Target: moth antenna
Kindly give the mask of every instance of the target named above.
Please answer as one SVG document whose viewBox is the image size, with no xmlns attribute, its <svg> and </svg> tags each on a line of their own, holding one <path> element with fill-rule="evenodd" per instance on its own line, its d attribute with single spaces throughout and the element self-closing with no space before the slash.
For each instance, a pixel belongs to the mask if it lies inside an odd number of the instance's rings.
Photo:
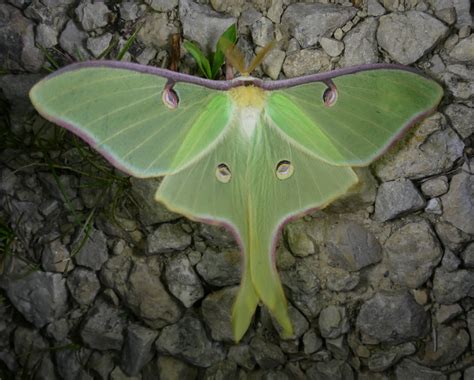
<svg viewBox="0 0 474 380">
<path fill-rule="evenodd" d="M 246 70 L 247 73 L 250 73 L 255 70 L 256 67 L 262 62 L 265 57 L 273 48 L 275 44 L 275 41 L 273 40 L 262 48 L 253 59 L 250 64 Z"/>
<path fill-rule="evenodd" d="M 248 73 L 245 69 L 245 58 L 243 54 L 234 43 L 229 40 L 225 39 L 221 42 L 223 47 L 223 51 L 227 62 L 231 64 L 235 69 L 243 75 L 248 75 Z"/>
</svg>

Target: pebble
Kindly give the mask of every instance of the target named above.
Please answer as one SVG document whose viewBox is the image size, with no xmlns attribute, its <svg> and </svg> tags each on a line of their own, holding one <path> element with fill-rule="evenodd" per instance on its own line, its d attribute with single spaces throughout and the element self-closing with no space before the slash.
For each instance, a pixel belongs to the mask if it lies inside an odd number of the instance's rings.
<svg viewBox="0 0 474 380">
<path fill-rule="evenodd" d="M 330 4 L 308 3 L 296 3 L 288 6 L 284 12 L 282 18 L 282 23 L 288 26 L 291 35 L 295 37 L 303 49 L 316 45 L 322 36 L 334 32 L 337 28 L 341 27 L 356 14 L 356 9 L 352 7 L 348 7 Z"/>
<path fill-rule="evenodd" d="M 429 319 L 427 314 L 423 307 L 416 303 L 410 294 L 402 291 L 392 293 L 382 292 L 376 293 L 374 297 L 365 302 L 362 306 L 357 317 L 356 325 L 362 334 L 362 341 L 369 344 L 386 343 L 397 344 L 406 342 L 423 337 L 429 332 Z"/>
<path fill-rule="evenodd" d="M 388 52 L 392 59 L 399 63 L 407 65 L 415 62 L 434 48 L 448 33 L 448 28 L 440 21 L 426 13 L 418 11 L 409 11 L 405 13 L 392 13 L 388 15 L 381 16 L 379 20 L 379 26 L 377 30 L 377 40 L 379 45 Z"/>
<path fill-rule="evenodd" d="M 426 204 L 424 199 L 418 190 L 410 180 L 404 179 L 400 180 L 385 182 L 379 187 L 375 203 L 375 209 L 374 218 L 379 221 L 387 221 L 413 212 L 422 209 Z"/>
<path fill-rule="evenodd" d="M 391 280 L 395 283 L 414 289 L 423 285 L 431 276 L 434 269 L 441 260 L 443 253 L 442 248 L 434 232 L 429 224 L 425 221 L 421 221 L 407 224 L 396 230 L 385 243 L 384 248 Z"/>
</svg>

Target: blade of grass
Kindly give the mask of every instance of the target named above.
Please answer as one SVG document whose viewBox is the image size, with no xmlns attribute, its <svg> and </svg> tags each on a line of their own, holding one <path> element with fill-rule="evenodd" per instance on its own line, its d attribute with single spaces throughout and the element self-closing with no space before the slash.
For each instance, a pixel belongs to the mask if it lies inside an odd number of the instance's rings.
<svg viewBox="0 0 474 380">
<path fill-rule="evenodd" d="M 210 64 L 208 59 L 201 50 L 195 43 L 189 41 L 185 41 L 183 45 L 188 52 L 193 56 L 197 63 L 199 68 L 203 74 L 203 75 L 209 79 L 212 79 L 212 74 Z"/>
</svg>

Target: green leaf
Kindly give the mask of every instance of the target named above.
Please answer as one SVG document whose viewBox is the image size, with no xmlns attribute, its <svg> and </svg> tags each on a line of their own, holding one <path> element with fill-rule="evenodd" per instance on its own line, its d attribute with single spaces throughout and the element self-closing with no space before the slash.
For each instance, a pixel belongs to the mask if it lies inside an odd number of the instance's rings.
<svg viewBox="0 0 474 380">
<path fill-rule="evenodd" d="M 212 58 L 212 78 L 214 79 L 217 75 L 219 70 L 224 63 L 225 59 L 225 49 L 230 45 L 234 45 L 237 40 L 237 33 L 236 24 L 232 24 L 221 36 L 218 41 L 216 45 L 216 50 Z"/>
<path fill-rule="evenodd" d="M 201 50 L 195 43 L 187 41 L 185 41 L 184 44 L 185 49 L 193 56 L 197 63 L 199 68 L 206 78 L 212 79 L 212 74 L 210 64 L 208 59 Z"/>
</svg>

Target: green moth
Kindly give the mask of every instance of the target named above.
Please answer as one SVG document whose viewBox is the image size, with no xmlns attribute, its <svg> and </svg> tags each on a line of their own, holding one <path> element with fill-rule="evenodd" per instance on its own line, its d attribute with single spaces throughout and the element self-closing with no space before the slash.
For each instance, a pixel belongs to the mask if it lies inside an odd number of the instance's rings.
<svg viewBox="0 0 474 380">
<path fill-rule="evenodd" d="M 214 81 L 157 68 L 108 60 L 73 64 L 50 75 L 35 85 L 29 94 L 34 105 L 45 118 L 74 132 L 100 152 L 114 165 L 130 175 L 143 178 L 165 176 L 155 196 L 170 209 L 194 220 L 226 226 L 232 231 L 242 251 L 243 271 L 240 289 L 234 304 L 232 315 L 234 337 L 238 342 L 249 327 L 257 305 L 262 302 L 271 312 L 288 336 L 293 334 L 285 296 L 275 265 L 275 245 L 282 226 L 290 219 L 326 205 L 343 194 L 359 180 L 351 167 L 368 165 L 379 156 L 410 126 L 434 110 L 444 92 L 437 83 L 404 66 L 383 64 L 366 65 L 279 81 L 265 81 L 245 75 L 226 81 Z"/>
</svg>

